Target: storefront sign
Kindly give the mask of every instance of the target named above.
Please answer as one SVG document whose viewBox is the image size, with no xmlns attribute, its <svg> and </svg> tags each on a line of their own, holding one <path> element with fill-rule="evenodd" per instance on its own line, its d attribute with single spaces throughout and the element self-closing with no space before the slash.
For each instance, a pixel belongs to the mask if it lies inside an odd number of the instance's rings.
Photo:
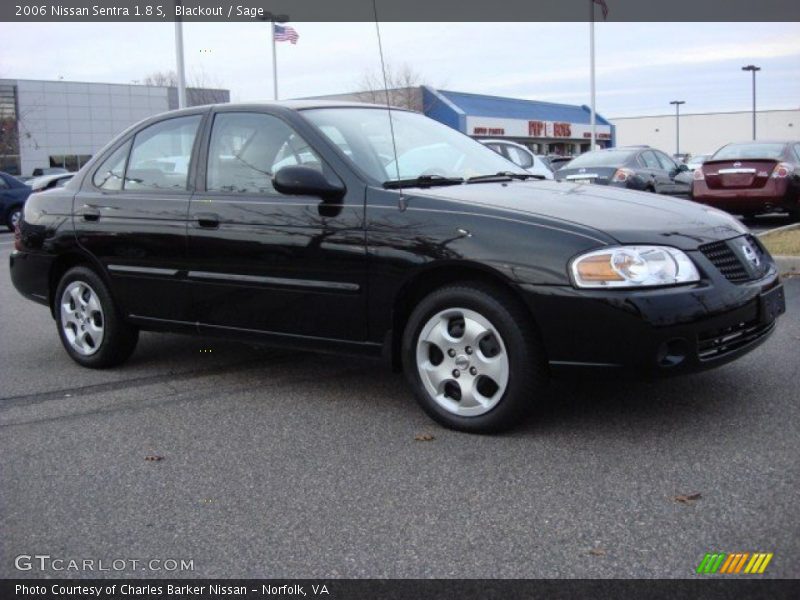
<svg viewBox="0 0 800 600">
<path fill-rule="evenodd" d="M 469 135 L 520 138 L 580 140 L 591 138 L 591 125 L 565 122 L 555 122 L 551 121 L 476 117 L 467 116 L 466 121 L 466 130 Z M 602 124 L 596 124 L 597 140 L 611 140 L 611 126 Z"/>
</svg>

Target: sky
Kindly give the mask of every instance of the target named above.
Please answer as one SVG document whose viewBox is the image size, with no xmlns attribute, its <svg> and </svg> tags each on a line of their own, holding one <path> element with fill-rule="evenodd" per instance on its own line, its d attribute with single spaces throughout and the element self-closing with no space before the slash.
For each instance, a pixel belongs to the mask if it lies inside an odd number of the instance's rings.
<svg viewBox="0 0 800 600">
<path fill-rule="evenodd" d="M 601 23 L 596 23 L 597 112 L 607 117 L 672 114 L 671 100 L 685 100 L 681 113 L 751 110 L 751 75 L 740 70 L 750 62 L 763 67 L 758 76 L 758 109 L 800 108 L 800 23 Z M 574 104 L 589 104 L 589 23 L 381 23 L 385 57 L 390 65 L 408 65 L 427 84 L 444 89 Z M 152 72 L 175 69 L 174 26 L 168 23 L 0 23 L 0 77 L 122 83 L 139 82 Z M 375 23 L 291 23 L 301 36 L 298 44 L 278 43 L 279 92 L 281 99 L 356 91 L 366 73 L 377 73 L 380 67 Z M 268 23 L 184 23 L 185 59 L 188 79 L 231 90 L 233 102 L 272 100 L 272 59 Z"/>
</svg>

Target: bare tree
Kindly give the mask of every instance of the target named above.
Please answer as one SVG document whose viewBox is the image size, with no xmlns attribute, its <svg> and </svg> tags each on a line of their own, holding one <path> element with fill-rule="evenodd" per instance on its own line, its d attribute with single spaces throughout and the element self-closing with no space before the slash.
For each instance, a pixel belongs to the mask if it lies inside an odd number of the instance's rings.
<svg viewBox="0 0 800 600">
<path fill-rule="evenodd" d="M 393 106 L 404 108 L 421 112 L 423 110 L 420 86 L 425 84 L 423 76 L 406 63 L 396 68 L 387 62 L 385 81 L 382 69 L 373 70 L 365 72 L 357 85 L 356 97 L 360 101 L 381 104 L 386 104 L 388 94 L 388 103 Z"/>
<path fill-rule="evenodd" d="M 216 81 L 210 81 L 203 69 L 193 71 L 187 78 L 186 82 L 187 94 L 187 103 L 191 106 L 224 102 L 229 100 L 228 95 L 223 93 L 222 84 Z M 177 73 L 173 70 L 166 71 L 153 71 L 142 79 L 143 85 L 177 88 L 178 82 Z"/>
</svg>

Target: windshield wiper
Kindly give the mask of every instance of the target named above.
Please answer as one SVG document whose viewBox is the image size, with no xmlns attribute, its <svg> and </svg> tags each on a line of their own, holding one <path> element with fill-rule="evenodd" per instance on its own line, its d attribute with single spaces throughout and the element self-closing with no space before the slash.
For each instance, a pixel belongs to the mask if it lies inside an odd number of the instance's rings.
<svg viewBox="0 0 800 600">
<path fill-rule="evenodd" d="M 439 175 L 421 175 L 420 177 L 396 180 L 388 180 L 383 183 L 383 188 L 390 189 L 408 187 L 425 187 L 436 186 L 455 185 L 464 183 L 464 179 L 457 177 L 447 177 Z"/>
<path fill-rule="evenodd" d="M 527 173 L 520 173 L 508 171 L 504 171 L 493 174 L 474 176 L 467 179 L 467 183 L 480 182 L 488 182 L 506 179 L 515 179 L 524 180 L 535 177 L 535 175 Z"/>
</svg>

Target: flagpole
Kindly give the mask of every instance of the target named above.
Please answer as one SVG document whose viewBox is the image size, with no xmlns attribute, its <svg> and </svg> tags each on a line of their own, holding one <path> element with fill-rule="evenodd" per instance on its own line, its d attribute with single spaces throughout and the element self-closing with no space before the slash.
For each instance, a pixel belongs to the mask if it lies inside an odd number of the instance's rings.
<svg viewBox="0 0 800 600">
<path fill-rule="evenodd" d="M 178 108 L 185 108 L 187 104 L 186 99 L 186 83 L 185 78 L 184 55 L 182 21 L 180 17 L 177 17 L 174 24 L 175 28 L 175 44 L 176 60 L 177 82 Z M 175 3 L 178 7 L 183 3 L 179 0 Z"/>
<path fill-rule="evenodd" d="M 275 32 L 275 22 L 271 20 L 271 35 L 272 51 L 273 73 L 273 98 L 276 102 L 278 99 L 278 88 L 277 65 L 276 47 Z"/>
<path fill-rule="evenodd" d="M 591 109 L 591 146 L 590 151 L 596 150 L 596 103 L 595 80 L 595 33 L 594 10 L 594 0 L 589 0 L 590 10 L 590 63 Z"/>
</svg>

